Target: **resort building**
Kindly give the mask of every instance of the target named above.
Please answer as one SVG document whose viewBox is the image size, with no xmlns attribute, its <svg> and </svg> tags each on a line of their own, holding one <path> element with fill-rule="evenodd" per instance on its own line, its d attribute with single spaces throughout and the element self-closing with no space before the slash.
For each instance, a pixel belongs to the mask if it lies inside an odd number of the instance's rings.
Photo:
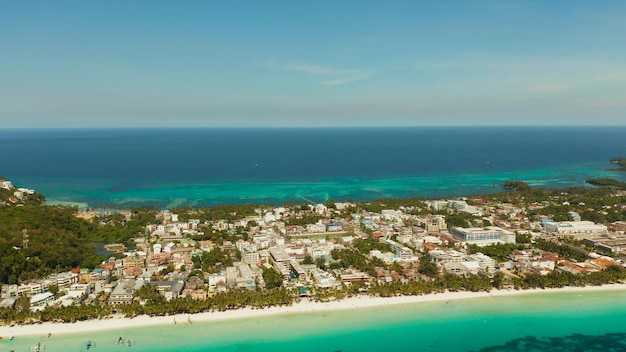
<svg viewBox="0 0 626 352">
<path fill-rule="evenodd" d="M 492 258 L 482 253 L 477 253 L 466 256 L 466 262 L 474 262 L 478 263 L 479 270 L 486 272 L 491 275 L 495 273 L 496 269 L 496 261 Z"/>
<path fill-rule="evenodd" d="M 459 263 L 463 262 L 463 254 L 455 250 L 446 250 L 438 249 L 436 250 L 432 250 L 428 252 L 429 259 L 431 262 L 444 264 L 449 263 Z"/>
<path fill-rule="evenodd" d="M 424 216 L 419 216 L 415 218 L 415 223 L 429 233 L 437 233 L 447 229 L 447 226 L 444 215 L 426 215 Z"/>
<path fill-rule="evenodd" d="M 120 281 L 110 294 L 109 301 L 108 299 L 109 304 L 127 304 L 132 303 L 136 292 L 138 290 L 144 285 L 144 281 L 131 279 L 124 281 Z"/>
<path fill-rule="evenodd" d="M 180 281 L 152 281 L 148 284 L 156 288 L 156 290 L 168 300 L 174 299 L 178 298 L 181 294 L 184 287 L 184 282 Z"/>
<path fill-rule="evenodd" d="M 318 287 L 325 288 L 330 288 L 341 287 L 341 283 L 333 276 L 329 273 L 318 268 L 314 268 L 311 272 L 311 276 L 313 277 L 314 281 Z"/>
<path fill-rule="evenodd" d="M 600 224 L 596 224 L 590 221 L 568 221 L 566 222 L 543 222 L 543 225 L 546 232 L 559 236 L 562 235 L 569 236 L 579 234 L 589 234 L 593 233 L 598 234 L 603 234 L 608 232 L 607 226 Z"/>
<path fill-rule="evenodd" d="M 462 228 L 456 227 L 451 229 L 451 233 L 454 237 L 462 242 L 469 244 L 475 244 L 479 246 L 484 246 L 497 243 L 515 243 L 516 241 L 515 233 L 495 226 L 491 226 L 483 228 Z"/>
<path fill-rule="evenodd" d="M 37 294 L 32 296 L 30 300 L 31 309 L 41 309 L 54 300 L 54 296 L 52 293 L 48 292 L 44 292 L 44 293 Z"/>
<path fill-rule="evenodd" d="M 410 260 L 413 256 L 413 251 L 409 248 L 403 245 L 392 240 L 386 239 L 382 239 L 381 242 L 389 244 L 396 255 L 398 257 L 402 260 Z"/>
<path fill-rule="evenodd" d="M 291 269 L 290 271 L 291 263 L 290 265 L 291 257 L 285 252 L 284 248 L 274 247 L 269 249 L 270 255 L 270 261 L 279 272 L 287 279 L 291 276 Z"/>
</svg>

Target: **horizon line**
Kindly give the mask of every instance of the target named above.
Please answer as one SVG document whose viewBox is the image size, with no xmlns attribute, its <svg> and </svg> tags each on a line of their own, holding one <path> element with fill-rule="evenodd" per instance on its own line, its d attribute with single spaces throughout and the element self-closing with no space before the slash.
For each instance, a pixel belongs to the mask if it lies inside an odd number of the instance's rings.
<svg viewBox="0 0 626 352">
<path fill-rule="evenodd" d="M 551 125 L 391 125 L 369 126 L 365 125 L 353 126 L 259 126 L 127 126 L 78 126 L 74 127 L 70 126 L 64 127 L 0 127 L 0 131 L 28 130 L 32 131 L 55 130 L 59 131 L 64 130 L 180 130 L 201 129 L 205 130 L 212 129 L 234 130 L 237 129 L 244 130 L 295 129 L 373 129 L 422 128 L 565 128 L 593 128 L 604 127 L 609 128 L 613 127 L 624 128 L 626 125 L 615 124 L 611 125 L 600 124 L 596 125 L 591 124 L 585 125 L 549 124 Z"/>
</svg>

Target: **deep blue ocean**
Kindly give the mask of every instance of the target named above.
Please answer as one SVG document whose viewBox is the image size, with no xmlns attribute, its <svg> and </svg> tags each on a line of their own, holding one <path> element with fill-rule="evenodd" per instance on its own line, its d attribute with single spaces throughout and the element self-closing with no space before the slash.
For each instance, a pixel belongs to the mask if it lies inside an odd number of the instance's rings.
<svg viewBox="0 0 626 352">
<path fill-rule="evenodd" d="M 183 205 L 201 206 L 228 203 L 249 203 L 322 202 L 329 199 L 362 201 L 380 198 L 443 197 L 499 192 L 501 183 L 509 179 L 523 180 L 535 186 L 558 188 L 584 185 L 588 177 L 610 177 L 626 181 L 626 173 L 611 171 L 610 158 L 626 156 L 626 127 L 413 127 L 406 128 L 244 129 L 126 129 L 0 130 L 0 174 L 17 185 L 37 190 L 54 203 L 76 203 L 85 206 L 133 206 L 149 204 L 167 208 Z"/>
</svg>

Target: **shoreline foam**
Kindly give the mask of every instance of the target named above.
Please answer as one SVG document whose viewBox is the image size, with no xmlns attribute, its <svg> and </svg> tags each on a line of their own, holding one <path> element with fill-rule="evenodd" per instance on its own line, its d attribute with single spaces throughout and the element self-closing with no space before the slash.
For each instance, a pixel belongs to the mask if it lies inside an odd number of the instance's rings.
<svg viewBox="0 0 626 352">
<path fill-rule="evenodd" d="M 316 302 L 304 300 L 289 306 L 282 306 L 259 309 L 246 308 L 219 312 L 210 312 L 153 317 L 142 315 L 134 318 L 116 317 L 72 323 L 53 323 L 49 322 L 38 324 L 9 326 L 5 325 L 0 326 L 0 336 L 4 337 L 15 336 L 35 336 L 45 334 L 73 334 L 98 331 L 146 327 L 164 325 L 172 325 L 176 323 L 189 324 L 189 320 L 193 323 L 200 322 L 244 319 L 287 314 L 299 314 L 317 312 L 381 307 L 395 305 L 453 301 L 468 299 L 484 299 L 496 297 L 534 294 L 620 290 L 626 291 L 626 284 L 610 284 L 612 285 L 577 287 L 569 287 L 553 289 L 509 290 L 493 290 L 489 292 L 450 292 L 413 296 L 378 297 L 360 296 L 329 302 Z"/>
</svg>

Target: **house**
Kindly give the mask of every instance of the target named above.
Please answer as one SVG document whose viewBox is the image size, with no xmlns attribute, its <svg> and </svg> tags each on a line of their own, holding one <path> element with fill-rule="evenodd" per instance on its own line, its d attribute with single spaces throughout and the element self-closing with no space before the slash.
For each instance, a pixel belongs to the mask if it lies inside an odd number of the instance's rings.
<svg viewBox="0 0 626 352">
<path fill-rule="evenodd" d="M 181 294 L 183 290 L 184 286 L 184 282 L 178 281 L 152 281 L 148 284 L 156 288 L 158 292 L 162 295 L 169 301 L 169 300 L 178 298 Z"/>
<path fill-rule="evenodd" d="M 120 281 L 110 294 L 108 302 L 113 305 L 116 304 L 129 304 L 134 300 L 135 294 L 143 285 L 145 281 L 139 280 L 129 279 L 131 280 Z"/>
</svg>

